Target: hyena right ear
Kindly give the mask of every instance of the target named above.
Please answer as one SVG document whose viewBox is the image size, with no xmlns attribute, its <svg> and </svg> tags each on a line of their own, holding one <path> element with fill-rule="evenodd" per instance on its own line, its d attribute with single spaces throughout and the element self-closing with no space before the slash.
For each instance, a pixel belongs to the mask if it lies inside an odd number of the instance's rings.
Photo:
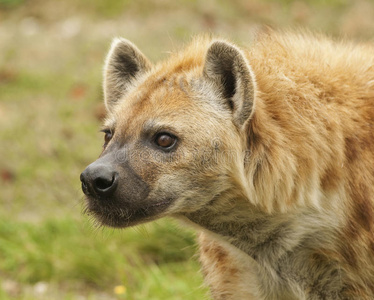
<svg viewBox="0 0 374 300">
<path fill-rule="evenodd" d="M 122 38 L 115 38 L 105 61 L 104 74 L 104 100 L 106 109 L 110 112 L 123 95 L 126 93 L 132 82 L 137 76 L 145 72 L 151 68 L 151 64 L 148 60 L 134 44 L 127 40 Z"/>
<path fill-rule="evenodd" d="M 213 86 L 220 96 L 224 103 L 219 103 L 223 106 L 231 110 L 233 117 L 233 122 L 238 128 L 242 128 L 243 124 L 251 117 L 254 111 L 255 93 L 255 79 L 250 66 L 242 51 L 235 46 L 223 41 L 214 41 L 208 49 L 205 60 L 204 71 L 204 75 L 207 80 L 211 82 Z"/>
</svg>

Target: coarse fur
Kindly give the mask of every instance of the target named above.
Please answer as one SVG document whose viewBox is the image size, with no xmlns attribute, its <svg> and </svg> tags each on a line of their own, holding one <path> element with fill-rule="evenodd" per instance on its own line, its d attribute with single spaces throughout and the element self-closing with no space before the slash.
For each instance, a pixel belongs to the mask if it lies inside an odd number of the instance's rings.
<svg viewBox="0 0 374 300">
<path fill-rule="evenodd" d="M 153 66 L 135 46 L 123 39 L 115 39 L 106 61 L 104 87 L 108 117 L 104 126 L 114 134 L 98 161 L 112 166 L 119 172 L 120 181 L 117 194 L 103 204 L 89 196 L 88 208 L 102 223 L 116 227 L 131 226 L 165 216 L 172 216 L 194 226 L 199 232 L 200 258 L 206 282 L 210 287 L 213 299 L 309 299 L 374 299 L 374 46 L 333 40 L 326 37 L 302 32 L 295 33 L 270 31 L 257 38 L 250 46 L 241 49 L 227 41 L 203 37 L 196 38 L 184 51 L 174 54 L 166 61 Z M 154 146 L 154 135 L 165 130 L 177 138 L 175 149 L 165 151 Z"/>
</svg>

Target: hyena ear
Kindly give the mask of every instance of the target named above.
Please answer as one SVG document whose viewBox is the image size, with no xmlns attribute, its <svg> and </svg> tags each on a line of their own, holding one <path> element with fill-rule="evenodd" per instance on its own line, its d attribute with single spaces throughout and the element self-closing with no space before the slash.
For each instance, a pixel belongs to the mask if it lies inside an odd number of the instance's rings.
<svg viewBox="0 0 374 300">
<path fill-rule="evenodd" d="M 254 109 L 254 103 L 255 85 L 254 76 L 248 63 L 247 60 L 239 49 L 229 43 L 222 41 L 214 41 L 210 46 L 207 52 L 204 67 L 204 75 L 208 80 L 212 82 L 214 87 L 222 97 L 225 106 L 231 110 L 233 115 L 233 121 L 240 129 L 246 121 L 251 117 Z"/>
<path fill-rule="evenodd" d="M 112 110 L 116 103 L 126 92 L 135 78 L 146 71 L 151 68 L 151 64 L 148 60 L 134 44 L 127 40 L 122 38 L 115 38 L 105 61 L 104 74 L 104 99 L 105 105 L 108 111 L 112 111 Z"/>
</svg>

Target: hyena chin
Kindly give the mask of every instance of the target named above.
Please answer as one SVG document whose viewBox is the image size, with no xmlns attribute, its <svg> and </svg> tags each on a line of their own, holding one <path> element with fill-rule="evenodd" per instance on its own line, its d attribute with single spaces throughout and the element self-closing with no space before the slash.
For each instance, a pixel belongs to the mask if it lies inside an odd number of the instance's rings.
<svg viewBox="0 0 374 300">
<path fill-rule="evenodd" d="M 172 216 L 194 226 L 199 232 L 200 254 L 203 272 L 213 299 L 374 299 L 374 45 L 332 41 L 325 37 L 302 33 L 276 32 L 270 30 L 257 36 L 249 48 L 242 49 L 226 41 L 199 36 L 184 50 L 172 55 L 167 61 L 154 65 L 130 41 L 115 38 L 106 60 L 104 76 L 104 90 L 107 118 L 104 125 L 105 143 L 102 155 L 81 174 L 82 188 L 87 197 L 87 211 L 105 225 L 123 228 L 167 216 Z"/>
</svg>

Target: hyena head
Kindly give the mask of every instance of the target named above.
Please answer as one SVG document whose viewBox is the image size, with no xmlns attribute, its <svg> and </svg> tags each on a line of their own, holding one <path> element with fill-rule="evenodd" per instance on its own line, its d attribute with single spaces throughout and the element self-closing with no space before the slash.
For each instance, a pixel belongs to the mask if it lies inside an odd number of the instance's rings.
<svg viewBox="0 0 374 300">
<path fill-rule="evenodd" d="M 103 224 L 115 227 L 125 227 L 156 219 L 163 216 L 195 212 L 229 191 L 237 193 L 241 190 L 239 178 L 244 177 L 244 165 L 246 157 L 246 125 L 253 114 L 255 93 L 253 75 L 245 57 L 238 48 L 223 41 L 198 40 L 182 54 L 174 55 L 166 62 L 153 66 L 143 54 L 129 41 L 117 38 L 113 43 L 106 60 L 104 79 L 105 104 L 108 116 L 104 126 L 105 140 L 104 148 L 100 157 L 86 168 L 81 175 L 82 188 L 87 197 L 87 211 L 92 214 Z"/>
</svg>

